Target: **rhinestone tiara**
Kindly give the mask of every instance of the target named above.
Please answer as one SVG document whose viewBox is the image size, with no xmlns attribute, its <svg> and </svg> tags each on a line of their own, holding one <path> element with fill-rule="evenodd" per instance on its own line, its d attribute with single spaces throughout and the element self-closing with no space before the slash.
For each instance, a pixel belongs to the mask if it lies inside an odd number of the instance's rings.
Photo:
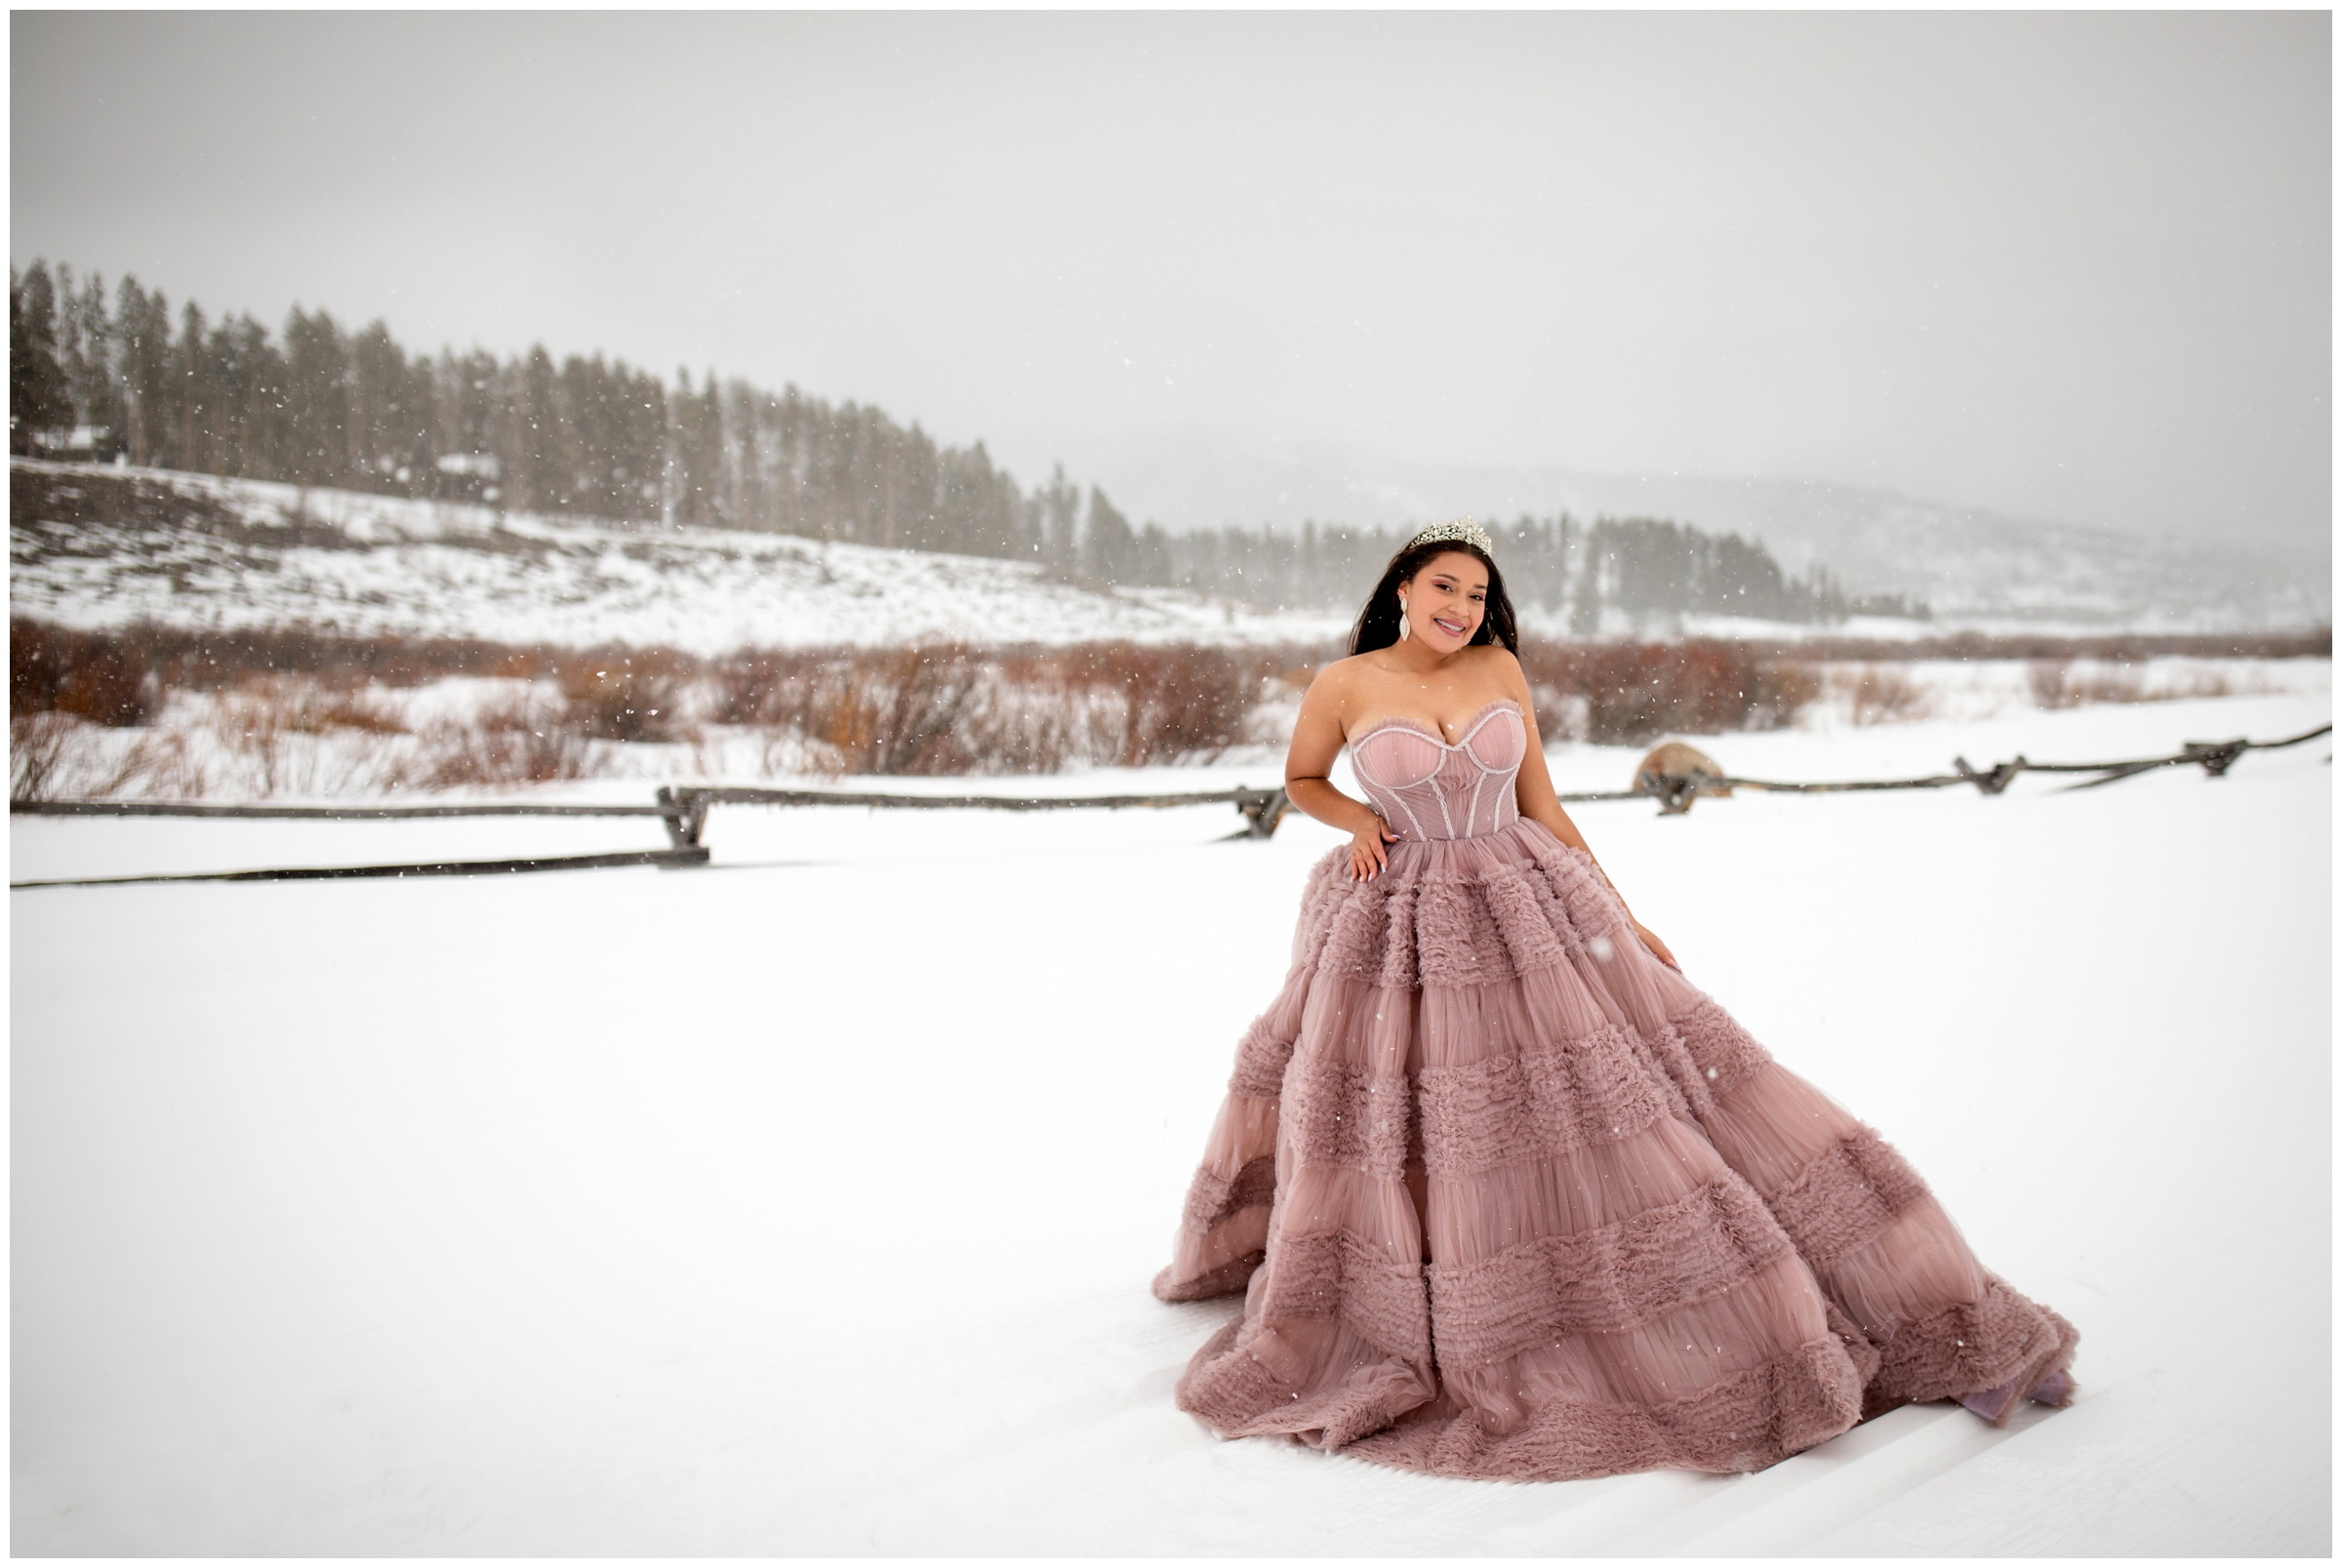
<svg viewBox="0 0 2342 1568">
<path fill-rule="evenodd" d="M 1406 547 L 1410 549 L 1425 543 L 1450 541 L 1468 543 L 1493 559 L 1493 543 L 1488 532 L 1468 516 L 1425 528 L 1410 540 Z"/>
</svg>

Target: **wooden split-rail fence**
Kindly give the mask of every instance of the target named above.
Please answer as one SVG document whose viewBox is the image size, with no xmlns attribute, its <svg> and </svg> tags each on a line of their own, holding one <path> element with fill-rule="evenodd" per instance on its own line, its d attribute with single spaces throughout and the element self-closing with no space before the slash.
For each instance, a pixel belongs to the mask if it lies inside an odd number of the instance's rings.
<svg viewBox="0 0 2342 1568">
<path fill-rule="evenodd" d="M 1073 796 L 905 794 L 713 785 L 665 785 L 651 804 L 233 805 L 141 801 L 11 800 L 11 815 L 360 821 L 500 817 L 659 818 L 670 841 L 666 849 L 577 856 L 329 867 L 305 867 L 12 883 L 16 888 L 168 881 L 260 881 L 448 875 L 622 866 L 684 867 L 707 864 L 711 854 L 703 840 L 710 809 L 717 805 L 859 807 L 875 809 L 1037 811 L 1071 809 L 1159 809 L 1233 804 L 1245 823 L 1231 838 L 1268 840 L 1292 807 L 1284 788 L 1243 788 L 1199 792 Z M 2195 765 L 2218 779 L 2248 751 L 2291 747 L 2331 733 L 2330 723 L 2279 741 L 2190 742 L 2168 756 L 2087 763 L 2034 762 L 2022 755 L 1981 770 L 1957 757 L 1952 773 L 1903 779 L 1799 783 L 1745 779 L 1709 771 L 1642 771 L 1631 789 L 1561 793 L 1564 804 L 1655 798 L 1663 815 L 1686 814 L 1697 797 L 1740 790 L 1810 794 L 1973 786 L 1986 795 L 1999 795 L 2024 773 L 2090 775 L 2072 788 L 2093 787 L 2168 767 Z"/>
<path fill-rule="evenodd" d="M 1972 784 L 1985 795 L 1999 795 L 2023 773 L 2097 775 L 2069 788 L 2093 787 L 2168 767 L 2199 764 L 2210 778 L 2222 777 L 2247 751 L 2290 747 L 2331 733 L 2330 723 L 2283 739 L 2263 742 L 2241 739 L 2219 742 L 2187 742 L 2177 753 L 2151 758 L 2090 763 L 2034 762 L 2022 754 L 1987 769 L 1976 769 L 1963 757 L 1954 758 L 1954 773 L 1905 779 L 1820 783 L 1788 783 L 1743 779 L 1720 774 L 1644 772 L 1637 775 L 1636 789 L 1612 795 L 1562 797 L 1568 799 L 1657 797 L 1664 815 L 1685 813 L 1700 794 L 1725 794 L 1736 788 L 1774 792 L 1816 793 L 1940 788 Z"/>
</svg>

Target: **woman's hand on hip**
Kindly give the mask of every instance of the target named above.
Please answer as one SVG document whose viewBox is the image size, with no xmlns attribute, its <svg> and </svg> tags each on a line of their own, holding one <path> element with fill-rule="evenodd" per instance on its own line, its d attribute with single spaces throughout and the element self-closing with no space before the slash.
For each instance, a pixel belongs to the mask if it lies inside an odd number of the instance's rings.
<svg viewBox="0 0 2342 1568">
<path fill-rule="evenodd" d="M 1665 943 L 1657 936 L 1639 923 L 1630 919 L 1630 924 L 1646 947 L 1661 961 L 1680 974 L 1682 968 Z"/>
<path fill-rule="evenodd" d="M 1379 816 L 1373 819 L 1370 825 L 1359 829 L 1353 835 L 1351 850 L 1351 867 L 1353 880 L 1371 880 L 1387 866 L 1386 843 L 1397 841 L 1397 836 Z"/>
</svg>

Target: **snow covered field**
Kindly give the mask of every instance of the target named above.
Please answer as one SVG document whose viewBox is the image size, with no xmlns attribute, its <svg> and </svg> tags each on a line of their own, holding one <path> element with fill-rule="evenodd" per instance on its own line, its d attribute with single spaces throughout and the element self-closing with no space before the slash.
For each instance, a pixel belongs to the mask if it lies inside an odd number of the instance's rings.
<svg viewBox="0 0 2342 1568">
<path fill-rule="evenodd" d="M 434 762 L 480 746 L 481 724 L 502 709 L 559 715 L 566 701 L 557 681 L 455 676 L 412 688 L 365 686 L 350 690 L 280 675 L 253 688 L 222 693 L 175 690 L 150 726 L 112 728 L 61 717 L 54 721 L 56 756 L 44 786 L 53 798 L 308 802 L 510 793 L 458 773 L 453 781 L 433 775 Z M 1819 695 L 1797 716 L 1797 729 L 1816 736 L 1881 725 L 1901 744 L 1930 734 L 1921 721 L 2017 720 L 2037 711 L 2039 671 L 2022 660 L 1935 661 L 1884 664 L 1837 663 L 1819 665 Z M 693 739 L 659 743 L 579 742 L 581 777 L 605 782 L 822 784 L 805 771 L 821 751 L 794 731 L 712 723 L 721 694 L 713 681 L 687 683 L 672 700 Z M 2332 661 L 2161 658 L 2125 665 L 2077 660 L 2062 667 L 2062 693 L 2162 704 L 2177 694 L 2291 695 L 2330 701 Z M 1247 743 L 1226 752 L 1224 762 L 1263 784 L 1276 781 L 1300 701 L 1300 688 L 1276 682 L 1246 720 Z M 365 709 L 382 728 L 358 729 L 301 716 L 336 702 Z M 994 788 L 1115 788 L 1065 782 L 1071 773 L 989 784 Z M 1619 761 L 1587 788 L 1622 787 L 1633 777 L 1632 753 Z M 1163 773 L 1166 789 L 1189 789 L 1192 771 L 1184 767 Z M 1958 747 L 1946 744 L 1918 765 L 1940 769 Z M 1694 737 L 1702 746 L 1733 746 L 1750 738 Z M 1564 733 L 1571 711 L 1564 699 L 1550 734 Z M 1601 748 L 1569 748 L 1556 755 L 1603 757 Z M 639 784 L 608 798 L 643 799 Z M 2177 707 L 2167 717 L 2174 724 L 2198 708 Z"/>
<path fill-rule="evenodd" d="M 1988 1264 L 2080 1326 L 2080 1403 L 1993 1431 L 1957 1407 L 1906 1408 L 1754 1477 L 1656 1473 L 1542 1487 L 1434 1480 L 1286 1445 L 1217 1442 L 1170 1404 L 1174 1375 L 1230 1306 L 1162 1307 L 1147 1295 L 1241 1029 L 1277 988 L 1303 875 L 1336 835 L 1297 817 L 1271 843 L 1225 842 L 1232 810 L 1033 816 L 717 809 L 713 868 L 400 882 L 69 888 L 13 892 L 13 1548 L 27 1553 L 989 1552 L 2324 1554 L 2330 1541 L 2330 744 L 2246 756 L 2224 781 L 2177 769 L 2077 794 L 2029 777 L 1998 800 L 1968 792 L 1709 801 L 1674 820 L 1641 803 L 1580 807 L 1578 821 L 1635 909 L 1779 1056 L 1883 1130 L 1929 1179 Z M 2331 716 L 2314 692 L 1703 739 L 1735 774 L 1860 778 L 1990 759 L 2150 755 L 2187 739 L 2295 734 Z M 237 824 L 13 820 L 11 878 L 655 846 L 655 823 Z M 1053 789 L 1272 783 L 1274 766 L 1052 778 Z M 1634 751 L 1566 745 L 1553 754 L 1562 788 L 1618 785 Z M 612 780 L 583 792 L 639 799 L 646 785 Z"/>
<path fill-rule="evenodd" d="M 1348 615 L 1272 615 L 1168 588 L 1095 590 L 1054 581 L 1028 563 L 718 529 L 631 529 L 573 518 L 153 469 L 40 463 L 38 474 L 117 483 L 129 475 L 206 502 L 229 522 L 217 529 L 51 522 L 40 516 L 12 518 L 10 610 L 84 630 L 148 622 L 171 626 L 263 627 L 293 625 L 355 635 L 443 636 L 584 646 L 617 643 L 715 654 L 746 646 L 889 645 L 939 639 L 1057 644 L 1099 639 L 1236 641 L 1331 638 L 1348 626 Z"/>
<path fill-rule="evenodd" d="M 353 635 L 441 636 L 569 645 L 666 646 L 708 656 L 747 646 L 885 646 L 922 640 L 1059 644 L 1104 639 L 1242 643 L 1332 641 L 1347 632 L 1353 611 L 1264 610 L 1169 587 L 1096 589 L 1052 580 L 1032 564 L 720 529 L 624 527 L 578 518 L 158 469 L 16 462 L 27 489 L 11 510 L 11 613 L 88 630 L 148 623 L 177 627 L 305 627 Z M 2045 597 L 2014 596 L 1923 621 L 1870 615 L 1824 626 L 1712 615 L 1658 617 L 1640 634 L 1795 641 L 1825 636 L 1904 642 L 1966 631 L 1992 635 L 2093 635 L 2123 629 L 2178 632 L 2310 624 L 2325 607 L 2318 592 L 2281 585 L 2252 589 L 2268 601 L 2240 611 L 2233 583 L 2191 611 L 2161 592 L 2146 594 L 2137 610 L 2073 587 L 2080 564 L 2064 560 Z M 189 500 L 141 522 L 66 520 L 88 486 L 135 482 Z M 1537 637 L 1566 634 L 1560 609 L 1522 601 L 1519 623 Z"/>
</svg>

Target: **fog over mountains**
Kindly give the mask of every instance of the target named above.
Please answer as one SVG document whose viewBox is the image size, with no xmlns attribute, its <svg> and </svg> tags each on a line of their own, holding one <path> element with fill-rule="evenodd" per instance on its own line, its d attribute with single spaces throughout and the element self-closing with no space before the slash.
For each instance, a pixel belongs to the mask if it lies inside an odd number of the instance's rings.
<svg viewBox="0 0 2342 1568">
<path fill-rule="evenodd" d="M 1673 474 L 1593 474 L 1561 467 L 1423 462 L 1338 446 L 1191 429 L 1155 437 L 1059 442 L 1068 464 L 1107 485 L 1130 513 L 1177 530 L 1232 523 L 1298 526 L 1304 519 L 1388 525 L 1467 513 L 1485 518 L 1564 511 L 1584 521 L 1602 515 L 1659 517 L 1760 540 L 1789 572 L 1827 567 L 1851 593 L 1898 593 L 1927 604 L 1939 617 L 2213 629 L 2308 626 L 2331 622 L 2331 546 L 2291 551 L 2144 536 L 2019 518 L 1837 481 Z"/>
<path fill-rule="evenodd" d="M 1129 588 L 1173 588 L 1266 609 L 1346 607 L 1412 527 L 1466 512 L 1491 524 L 1520 598 L 1561 615 L 1573 631 L 1614 633 L 1704 613 L 1811 624 L 1866 612 L 1987 629 L 2294 630 L 2330 623 L 2330 537 L 2303 543 L 2293 552 L 2046 523 L 1827 480 L 1582 472 L 1555 466 L 1424 462 L 1322 443 L 1164 427 L 1085 443 L 1061 429 L 1000 442 L 1026 477 L 995 462 L 981 436 L 951 446 L 880 408 L 680 370 L 674 382 L 598 354 L 410 352 L 380 319 L 353 332 L 324 310 L 292 309 L 281 334 L 233 311 L 214 322 L 190 300 L 174 315 L 167 298 L 125 274 L 110 294 L 98 275 L 38 261 L 12 276 L 11 453 L 441 501 L 639 528 L 713 528 L 1026 562 L 1064 580 Z"/>
</svg>

